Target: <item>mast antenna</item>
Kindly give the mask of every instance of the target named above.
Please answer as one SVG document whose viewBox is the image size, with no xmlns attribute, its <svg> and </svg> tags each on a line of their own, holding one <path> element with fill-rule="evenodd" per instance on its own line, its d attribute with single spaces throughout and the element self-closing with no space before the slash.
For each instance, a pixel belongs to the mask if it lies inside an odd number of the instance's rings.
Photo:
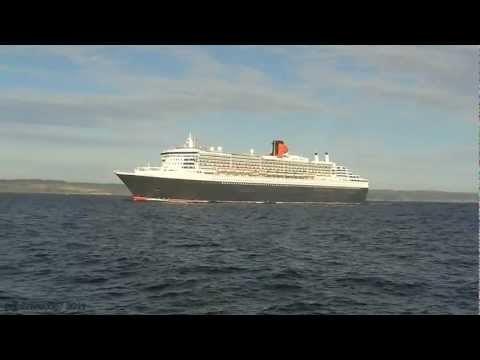
<svg viewBox="0 0 480 360">
<path fill-rule="evenodd" d="M 190 131 L 187 139 L 186 144 L 188 148 L 192 148 L 194 145 L 194 143 L 191 132 Z"/>
</svg>

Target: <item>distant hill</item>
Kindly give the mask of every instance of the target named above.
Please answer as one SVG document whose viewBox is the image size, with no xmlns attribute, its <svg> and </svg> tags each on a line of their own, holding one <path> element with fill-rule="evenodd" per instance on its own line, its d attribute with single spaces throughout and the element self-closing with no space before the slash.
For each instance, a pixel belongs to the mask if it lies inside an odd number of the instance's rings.
<svg viewBox="0 0 480 360">
<path fill-rule="evenodd" d="M 439 202 L 478 202 L 478 194 L 476 193 L 453 192 L 435 191 L 415 191 L 370 189 L 367 198 L 368 201 L 406 201 Z"/>
<path fill-rule="evenodd" d="M 71 182 L 56 180 L 24 179 L 16 179 L 14 180 L 0 180 L 0 192 L 17 193 L 45 193 L 68 194 L 102 195 L 128 195 L 130 194 L 127 188 L 122 184 L 107 184 Z"/>
<path fill-rule="evenodd" d="M 116 195 L 127 196 L 131 194 L 123 184 L 105 184 L 91 183 L 69 182 L 57 180 L 25 179 L 17 179 L 13 180 L 0 180 L 0 193 L 44 193 L 67 194 L 100 195 Z M 474 193 L 451 192 L 435 191 L 415 191 L 370 189 L 367 198 L 368 201 L 412 201 L 435 202 L 478 202 L 478 194 Z"/>
</svg>

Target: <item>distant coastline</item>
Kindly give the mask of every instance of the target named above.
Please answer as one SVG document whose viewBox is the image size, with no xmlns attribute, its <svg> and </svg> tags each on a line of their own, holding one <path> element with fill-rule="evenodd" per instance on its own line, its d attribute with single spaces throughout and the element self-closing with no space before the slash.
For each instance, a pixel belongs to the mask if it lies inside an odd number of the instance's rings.
<svg viewBox="0 0 480 360">
<path fill-rule="evenodd" d="M 127 188 L 122 184 L 109 184 L 78 182 L 70 182 L 59 180 L 25 179 L 15 179 L 13 180 L 0 180 L 0 193 L 44 193 L 74 195 L 82 195 L 127 196 L 131 195 Z M 412 201 L 435 202 L 478 202 L 478 193 L 434 191 L 416 191 L 398 190 L 370 189 L 368 194 L 367 201 Z"/>
</svg>

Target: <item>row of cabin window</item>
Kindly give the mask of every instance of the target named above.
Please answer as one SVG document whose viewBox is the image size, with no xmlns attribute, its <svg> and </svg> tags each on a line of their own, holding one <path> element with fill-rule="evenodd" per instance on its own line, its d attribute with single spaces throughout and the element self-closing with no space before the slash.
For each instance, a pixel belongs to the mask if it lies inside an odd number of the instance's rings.
<svg viewBox="0 0 480 360">
<path fill-rule="evenodd" d="M 310 177 L 315 175 L 320 176 L 324 176 L 329 177 L 333 175 L 329 173 L 302 174 L 277 173 L 272 172 L 268 173 L 269 172 L 263 172 L 243 171 L 239 170 L 235 171 L 218 169 L 216 170 L 221 173 L 228 174 L 235 174 L 252 175 L 257 176 L 262 175 L 260 176 L 275 177 L 280 177 L 303 178 L 310 178 Z M 217 169 L 215 169 L 208 169 L 204 168 L 204 170 L 209 170 L 213 171 Z"/>
<path fill-rule="evenodd" d="M 262 173 L 277 173 L 288 174 L 293 172 L 281 170 L 276 171 L 270 170 L 265 170 L 261 171 L 253 169 L 237 168 L 238 169 L 222 168 L 211 166 L 203 166 L 200 168 L 209 169 L 216 169 L 220 171 L 228 171 L 232 172 L 239 171 L 237 172 Z M 312 174 L 327 175 L 331 175 L 332 173 L 328 171 L 317 171 L 315 172 L 311 171 L 307 172 L 305 171 L 300 174 Z M 299 171 L 297 174 L 300 173 Z"/>
<path fill-rule="evenodd" d="M 327 170 L 321 171 L 323 170 L 319 170 L 315 171 L 314 169 L 302 170 L 292 171 L 288 169 L 256 169 L 241 167 L 232 168 L 226 167 L 204 166 L 200 166 L 203 168 L 208 168 L 221 170 L 240 171 L 254 171 L 271 172 L 290 173 L 297 172 L 295 173 L 314 174 L 331 174 L 332 172 Z"/>
<path fill-rule="evenodd" d="M 250 157 L 246 156 L 241 158 L 235 157 L 230 157 L 210 155 L 206 156 L 204 156 L 204 155 L 200 157 L 200 161 L 211 161 L 228 162 L 232 162 L 255 163 L 259 163 L 271 165 L 284 165 L 286 164 L 278 164 L 278 160 L 258 159 L 253 159 Z M 314 166 L 318 166 L 331 167 L 331 165 L 327 164 L 314 164 Z M 294 165 L 292 164 L 287 164 L 290 165 Z"/>
<path fill-rule="evenodd" d="M 263 161 L 264 162 L 258 161 L 225 161 L 225 159 L 220 160 L 208 159 L 201 159 L 200 162 L 212 163 L 229 165 L 231 164 L 235 166 L 246 165 L 254 166 L 271 167 L 286 167 L 298 169 L 299 168 L 305 168 L 305 166 L 300 165 L 296 164 L 284 163 L 280 163 L 272 161 L 267 162 Z M 313 164 L 308 168 L 327 168 L 329 169 L 333 166 L 325 164 Z"/>
<path fill-rule="evenodd" d="M 240 163 L 234 162 L 236 163 L 229 163 L 213 161 L 201 160 L 200 163 L 202 165 L 215 165 L 219 167 L 238 167 L 243 168 L 241 167 L 254 168 L 264 168 L 275 169 L 279 168 L 283 169 L 286 168 L 291 171 L 303 171 L 322 170 L 326 170 L 330 171 L 332 167 L 326 166 L 303 167 L 286 164 L 264 164 Z"/>
<path fill-rule="evenodd" d="M 257 170 L 274 171 L 287 172 L 291 172 L 314 173 L 331 173 L 331 169 L 324 169 L 288 168 L 279 168 L 265 167 L 259 168 L 261 167 L 247 166 L 233 166 L 231 167 L 227 165 L 222 164 L 200 163 L 200 166 L 204 167 L 208 167 L 222 169 L 238 169 Z"/>
</svg>

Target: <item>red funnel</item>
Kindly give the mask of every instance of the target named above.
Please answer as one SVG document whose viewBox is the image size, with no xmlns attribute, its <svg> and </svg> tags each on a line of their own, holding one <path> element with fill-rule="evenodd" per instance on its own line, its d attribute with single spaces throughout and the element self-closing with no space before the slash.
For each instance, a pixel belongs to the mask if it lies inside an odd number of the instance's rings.
<svg viewBox="0 0 480 360">
<path fill-rule="evenodd" d="M 284 155 L 284 154 L 288 153 L 288 147 L 283 143 L 279 143 L 278 146 L 278 151 L 277 156 L 279 157 L 283 157 Z"/>
</svg>

